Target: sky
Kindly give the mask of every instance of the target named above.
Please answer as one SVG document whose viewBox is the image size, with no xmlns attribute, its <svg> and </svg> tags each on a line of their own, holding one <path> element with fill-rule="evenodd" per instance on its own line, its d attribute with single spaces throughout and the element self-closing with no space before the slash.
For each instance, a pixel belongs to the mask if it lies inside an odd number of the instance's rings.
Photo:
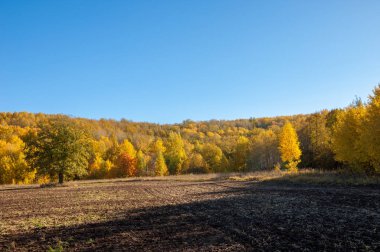
<svg viewBox="0 0 380 252">
<path fill-rule="evenodd" d="M 186 119 L 199 120 L 244 118 L 312 113 L 320 110 L 345 107 L 357 96 L 365 99 L 380 81 L 380 0 L 307 1 L 201 0 L 154 0 L 118 1 L 114 0 L 16 1 L 0 0 L 0 111 L 7 112 L 21 111 L 66 114 L 78 117 L 124 119 L 160 123 L 178 123 Z"/>
</svg>

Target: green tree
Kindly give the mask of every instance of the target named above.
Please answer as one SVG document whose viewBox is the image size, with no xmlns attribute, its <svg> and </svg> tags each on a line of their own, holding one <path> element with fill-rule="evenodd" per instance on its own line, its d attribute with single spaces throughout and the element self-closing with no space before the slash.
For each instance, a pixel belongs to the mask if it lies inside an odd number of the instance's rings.
<svg viewBox="0 0 380 252">
<path fill-rule="evenodd" d="M 146 158 L 144 154 L 141 150 L 138 150 L 136 155 L 137 163 L 137 173 L 139 176 L 146 175 L 147 171 L 146 172 L 147 166 Z"/>
<path fill-rule="evenodd" d="M 70 178 L 75 177 L 79 177 L 87 174 L 88 160 L 90 156 L 89 145 L 89 137 L 86 131 L 74 121 L 66 117 L 61 116 L 50 119 L 48 123 L 43 123 L 39 125 L 39 131 L 34 134 L 32 133 L 27 135 L 24 139 L 26 143 L 26 158 L 33 168 L 36 168 L 38 173 L 50 175 L 51 178 L 58 176 L 59 183 L 63 183 L 65 176 Z"/>
<path fill-rule="evenodd" d="M 297 169 L 297 165 L 299 164 L 301 155 L 300 145 L 297 134 L 291 123 L 287 121 L 282 128 L 279 137 L 279 150 L 282 162 L 284 163 L 286 169 L 290 170 L 291 171 L 296 171 Z"/>
</svg>

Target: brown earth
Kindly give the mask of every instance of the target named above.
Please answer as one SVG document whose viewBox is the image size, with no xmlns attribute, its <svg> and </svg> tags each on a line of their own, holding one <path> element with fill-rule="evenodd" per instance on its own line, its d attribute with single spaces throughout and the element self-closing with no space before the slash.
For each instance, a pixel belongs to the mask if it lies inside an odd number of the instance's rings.
<svg viewBox="0 0 380 252">
<path fill-rule="evenodd" d="M 27 187 L 0 188 L 0 251 L 46 251 L 50 248 L 63 247 L 64 251 L 253 251 L 358 251 L 380 251 L 380 189 L 375 187 L 361 187 L 303 186 L 283 183 L 279 184 L 263 182 L 222 181 L 199 182 L 179 181 L 112 181 L 70 184 L 66 187 L 49 188 Z"/>
</svg>

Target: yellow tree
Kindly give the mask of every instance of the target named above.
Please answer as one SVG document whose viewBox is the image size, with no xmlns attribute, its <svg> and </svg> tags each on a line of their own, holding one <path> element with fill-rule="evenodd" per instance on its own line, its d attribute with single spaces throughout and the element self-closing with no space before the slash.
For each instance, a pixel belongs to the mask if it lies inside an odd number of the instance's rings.
<svg viewBox="0 0 380 252">
<path fill-rule="evenodd" d="M 164 154 L 166 150 L 166 149 L 163 144 L 163 141 L 159 138 L 151 145 L 150 150 L 152 156 L 151 165 L 150 165 L 152 168 L 155 176 L 163 176 L 168 175 L 168 168 L 165 162 Z"/>
<path fill-rule="evenodd" d="M 166 151 L 166 147 L 165 149 L 163 142 L 161 138 L 159 138 L 155 141 L 154 141 L 150 147 L 150 152 L 152 153 L 156 153 L 160 152 L 164 153 Z"/>
<path fill-rule="evenodd" d="M 223 165 L 224 158 L 223 151 L 216 145 L 211 143 L 207 143 L 201 146 L 201 154 L 206 164 L 208 169 L 213 172 L 223 172 L 225 167 Z"/>
<path fill-rule="evenodd" d="M 124 152 L 120 154 L 117 160 L 117 163 L 119 171 L 122 177 L 129 176 L 127 177 L 132 177 L 137 175 L 137 171 L 136 158 L 131 157 L 128 153 Z"/>
<path fill-rule="evenodd" d="M 207 173 L 211 171 L 208 168 L 207 164 L 204 159 L 202 155 L 199 153 L 195 152 L 194 154 L 193 152 L 188 161 L 188 168 L 186 172 L 189 173 Z"/>
<path fill-rule="evenodd" d="M 137 173 L 139 176 L 146 175 L 147 171 L 146 170 L 147 166 L 146 157 L 144 153 L 140 150 L 138 150 L 136 156 Z"/>
<path fill-rule="evenodd" d="M 0 140 L 0 183 L 32 183 L 35 176 L 35 171 L 28 168 L 23 151 L 25 146 L 22 140 L 17 136 L 12 136 L 5 140 Z"/>
<path fill-rule="evenodd" d="M 172 132 L 171 132 L 168 139 L 166 143 L 166 148 L 165 157 L 168 164 L 169 172 L 172 174 L 180 174 L 182 170 L 182 166 L 185 161 L 187 157 L 185 150 L 185 146 L 182 138 L 180 134 Z"/>
<path fill-rule="evenodd" d="M 284 163 L 286 169 L 290 170 L 291 171 L 295 171 L 297 170 L 297 166 L 299 163 L 301 154 L 300 145 L 297 134 L 291 123 L 287 121 L 282 128 L 279 137 L 279 150 L 282 162 Z"/>
<path fill-rule="evenodd" d="M 134 158 L 136 157 L 136 153 L 137 153 L 132 143 L 126 139 L 125 139 L 119 147 L 120 148 L 120 152 L 122 153 L 126 153 L 130 156 Z"/>
<path fill-rule="evenodd" d="M 363 124 L 363 132 L 361 140 L 361 147 L 367 152 L 367 156 L 369 160 L 371 166 L 375 172 L 380 173 L 380 83 L 373 91 L 373 95 L 369 96 L 369 102 L 366 111 L 366 119 Z"/>
<path fill-rule="evenodd" d="M 249 160 L 252 168 L 261 170 L 266 169 L 273 169 L 278 162 L 279 164 L 280 158 L 278 147 L 278 141 L 276 133 L 271 129 L 263 130 L 265 129 L 256 129 L 253 131 L 255 135 L 252 138 L 252 144 L 250 150 L 250 155 Z"/>
<path fill-rule="evenodd" d="M 366 108 L 359 100 L 357 102 L 344 110 L 338 113 L 336 122 L 333 128 L 332 143 L 332 147 L 335 154 L 335 159 L 348 165 L 352 169 L 356 171 L 363 171 L 366 166 L 366 163 L 368 163 L 367 147 L 363 145 L 363 141 L 361 141 L 362 135 L 363 126 L 363 122 L 366 116 Z"/>
<path fill-rule="evenodd" d="M 101 140 L 98 141 L 94 139 L 93 138 L 90 142 L 91 156 L 89 161 L 89 165 L 88 170 L 89 168 L 88 176 L 91 178 L 105 178 L 107 173 L 107 169 L 104 169 L 104 164 L 105 160 L 103 158 L 107 149 L 105 143 Z"/>
<path fill-rule="evenodd" d="M 127 176 L 131 177 L 137 175 L 137 166 L 136 153 L 137 153 L 132 143 L 125 139 L 121 145 L 119 147 L 119 153 L 117 160 L 117 168 L 120 170 L 116 173 L 120 174 L 117 176 L 123 176 L 121 177 Z"/>
<path fill-rule="evenodd" d="M 155 175 L 158 176 L 163 176 L 168 175 L 168 169 L 162 152 L 161 151 L 157 153 L 154 162 L 154 167 Z"/>
<path fill-rule="evenodd" d="M 249 149 L 249 142 L 248 138 L 244 137 L 245 136 L 240 136 L 237 140 L 236 146 L 235 147 L 235 151 L 234 151 L 232 156 L 233 158 L 233 169 L 236 171 L 244 171 L 246 168 L 247 160 Z"/>
</svg>

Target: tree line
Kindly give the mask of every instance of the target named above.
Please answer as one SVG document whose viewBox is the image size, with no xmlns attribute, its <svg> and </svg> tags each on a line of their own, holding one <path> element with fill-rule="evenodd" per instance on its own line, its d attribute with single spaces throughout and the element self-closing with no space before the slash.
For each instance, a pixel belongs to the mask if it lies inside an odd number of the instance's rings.
<svg viewBox="0 0 380 252">
<path fill-rule="evenodd" d="M 215 120 L 196 122 L 189 120 L 176 124 L 137 123 L 123 119 L 119 121 L 103 119 L 95 120 L 58 115 L 36 114 L 23 112 L 17 113 L 0 113 L 0 184 L 46 182 L 50 180 L 91 179 L 145 176 L 158 176 L 193 173 L 230 172 L 281 169 L 295 171 L 299 168 L 310 167 L 330 170 L 341 168 L 357 172 L 380 173 L 380 85 L 375 88 L 366 102 L 357 100 L 344 109 L 324 110 L 313 114 L 264 118 L 256 118 L 233 120 Z"/>
</svg>

